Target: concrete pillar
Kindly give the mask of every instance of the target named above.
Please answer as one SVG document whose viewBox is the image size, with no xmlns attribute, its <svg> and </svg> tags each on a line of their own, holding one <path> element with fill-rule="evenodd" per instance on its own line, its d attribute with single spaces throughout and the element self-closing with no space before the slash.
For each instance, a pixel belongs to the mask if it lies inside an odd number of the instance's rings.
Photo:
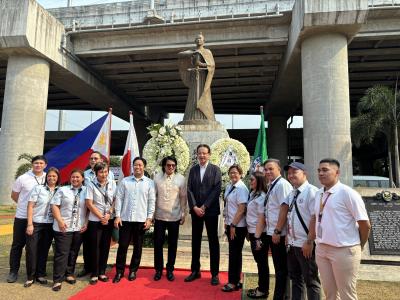
<svg viewBox="0 0 400 300">
<path fill-rule="evenodd" d="M 49 63 L 41 58 L 30 56 L 11 56 L 8 60 L 4 97 L 0 139 L 0 164 L 2 167 L 0 174 L 0 203 L 5 204 L 13 202 L 10 197 L 12 185 L 14 180 L 15 172 L 20 164 L 17 160 L 18 156 L 23 153 L 29 153 L 33 155 L 42 154 L 44 142 L 45 124 L 45 118 L 47 103 L 50 67 Z"/>
<path fill-rule="evenodd" d="M 352 154 L 350 130 L 350 116 L 349 93 L 347 37 L 339 33 L 319 33 L 307 38 L 302 42 L 301 49 L 303 113 L 304 151 L 305 163 L 310 170 L 309 179 L 311 183 L 320 186 L 317 174 L 318 163 L 322 158 L 329 157 L 338 159 L 341 164 L 341 182 L 352 186 Z"/>
<path fill-rule="evenodd" d="M 281 116 L 269 116 L 268 119 L 267 144 L 268 157 L 273 158 L 279 159 L 282 165 L 282 167 L 287 164 L 288 151 L 287 136 L 287 117 Z"/>
</svg>

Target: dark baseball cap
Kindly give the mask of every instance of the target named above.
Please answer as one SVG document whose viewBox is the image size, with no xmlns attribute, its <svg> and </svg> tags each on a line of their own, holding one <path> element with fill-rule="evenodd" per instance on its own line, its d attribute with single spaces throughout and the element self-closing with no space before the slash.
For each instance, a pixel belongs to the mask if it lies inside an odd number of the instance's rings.
<svg viewBox="0 0 400 300">
<path fill-rule="evenodd" d="M 304 164 L 303 164 L 299 162 L 292 162 L 292 163 L 284 167 L 284 170 L 287 171 L 288 171 L 289 168 L 298 169 L 303 171 L 307 171 L 307 170 Z"/>
</svg>

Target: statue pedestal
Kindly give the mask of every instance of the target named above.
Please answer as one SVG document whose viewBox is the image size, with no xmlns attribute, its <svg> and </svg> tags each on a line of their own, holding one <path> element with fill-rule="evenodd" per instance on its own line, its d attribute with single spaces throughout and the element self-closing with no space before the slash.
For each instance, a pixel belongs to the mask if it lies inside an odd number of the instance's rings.
<svg viewBox="0 0 400 300">
<path fill-rule="evenodd" d="M 222 138 L 229 138 L 228 132 L 220 123 L 216 121 L 204 120 L 193 120 L 189 121 L 183 121 L 178 124 L 182 129 L 182 137 L 188 144 L 191 156 L 192 158 L 196 153 L 196 149 L 199 144 L 206 144 L 210 146 L 216 141 Z M 188 214 L 184 225 L 180 227 L 180 239 L 190 239 L 192 234 L 191 216 Z M 220 201 L 221 213 L 219 219 L 219 226 L 218 230 L 219 236 L 223 236 L 224 230 L 222 213 L 223 207 L 223 201 L 221 197 Z M 226 187 L 222 187 L 223 189 Z"/>
</svg>

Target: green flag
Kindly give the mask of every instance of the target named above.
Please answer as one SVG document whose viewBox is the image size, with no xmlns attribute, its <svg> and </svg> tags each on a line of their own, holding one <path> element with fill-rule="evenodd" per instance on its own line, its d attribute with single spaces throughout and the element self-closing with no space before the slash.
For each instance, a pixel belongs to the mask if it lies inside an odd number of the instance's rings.
<svg viewBox="0 0 400 300">
<path fill-rule="evenodd" d="M 264 116 L 263 111 L 263 107 L 260 107 L 260 113 L 261 117 L 260 126 L 257 139 L 255 150 L 253 158 L 253 162 L 251 168 L 251 172 L 257 171 L 264 161 L 268 158 L 267 151 L 267 144 L 265 126 Z"/>
</svg>

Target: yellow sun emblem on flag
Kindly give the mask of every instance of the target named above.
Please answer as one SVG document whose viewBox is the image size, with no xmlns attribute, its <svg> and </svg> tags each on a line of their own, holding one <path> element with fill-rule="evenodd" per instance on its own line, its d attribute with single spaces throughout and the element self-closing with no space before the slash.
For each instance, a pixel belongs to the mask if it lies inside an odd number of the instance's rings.
<svg viewBox="0 0 400 300">
<path fill-rule="evenodd" d="M 102 132 L 98 140 L 98 145 L 101 145 L 102 146 L 106 144 L 106 136 L 104 132 Z"/>
</svg>

